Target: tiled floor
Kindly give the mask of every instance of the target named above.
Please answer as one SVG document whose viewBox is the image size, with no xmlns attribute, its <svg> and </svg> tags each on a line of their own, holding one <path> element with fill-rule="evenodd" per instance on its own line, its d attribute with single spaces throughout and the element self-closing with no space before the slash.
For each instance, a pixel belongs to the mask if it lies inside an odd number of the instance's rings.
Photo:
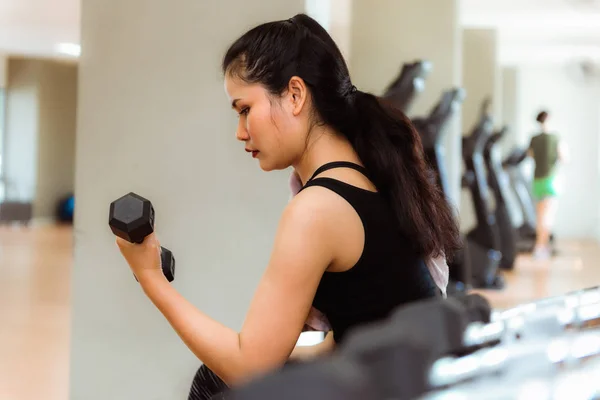
<svg viewBox="0 0 600 400">
<path fill-rule="evenodd" d="M 72 263 L 72 242 L 71 229 L 67 227 L 43 227 L 32 229 L 0 228 L 0 400 L 68 400 L 70 296 L 70 270 Z M 482 291 L 496 307 L 508 307 L 528 300 L 561 294 L 567 291 L 600 284 L 600 246 L 592 242 L 561 243 L 561 254 L 550 262 L 535 262 L 526 256 L 520 257 L 515 271 L 506 274 L 507 288 L 499 292 Z"/>
</svg>

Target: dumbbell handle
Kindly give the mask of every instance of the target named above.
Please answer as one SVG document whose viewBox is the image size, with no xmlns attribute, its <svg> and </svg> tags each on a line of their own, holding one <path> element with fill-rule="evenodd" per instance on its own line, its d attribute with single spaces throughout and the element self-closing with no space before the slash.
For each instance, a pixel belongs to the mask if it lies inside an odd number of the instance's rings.
<svg viewBox="0 0 600 400">
<path fill-rule="evenodd" d="M 596 330 L 558 338 L 547 341 L 539 340 L 519 343 L 493 348 L 479 350 L 469 355 L 461 357 L 447 357 L 437 360 L 430 369 L 429 378 L 431 386 L 436 388 L 454 384 L 489 373 L 498 372 L 513 365 L 527 365 L 527 361 L 535 360 L 534 364 L 529 364 L 530 368 L 551 367 L 556 364 L 584 358 L 600 354 L 600 331 Z"/>
<path fill-rule="evenodd" d="M 529 324 L 544 324 L 546 329 L 543 331 L 547 337 L 555 334 L 551 328 L 562 328 L 568 325 L 572 324 L 577 326 L 584 323 L 595 320 L 600 318 L 600 303 L 593 303 L 576 307 L 554 308 L 548 308 L 535 313 L 514 316 L 487 324 L 475 323 L 470 324 L 465 331 L 463 342 L 466 347 L 476 346 L 495 341 L 501 340 L 509 334 L 527 329 Z"/>
<path fill-rule="evenodd" d="M 546 308 L 573 307 L 592 304 L 600 302 L 600 287 L 592 287 L 583 290 L 571 292 L 561 296 L 545 298 L 534 302 L 521 304 L 515 307 L 500 311 L 493 311 L 491 317 L 492 321 L 503 320 L 517 316 L 533 313 Z"/>
<path fill-rule="evenodd" d="M 175 260 L 173 255 L 171 251 L 161 246 L 161 266 L 163 273 L 169 282 L 171 282 L 174 280 Z M 137 282 L 138 281 L 137 277 L 134 276 Z"/>
<path fill-rule="evenodd" d="M 174 279 L 174 273 L 175 265 L 173 253 L 165 247 L 161 246 L 161 263 L 164 274 L 171 283 Z M 145 239 L 145 236 L 142 240 L 132 241 L 132 243 L 137 244 L 142 244 Z M 137 282 L 137 276 L 136 279 Z"/>
<path fill-rule="evenodd" d="M 590 360 L 584 364 L 579 364 L 576 368 L 560 371 L 552 371 L 548 374 L 535 373 L 530 376 L 518 376 L 513 379 L 502 376 L 462 383 L 445 389 L 430 391 L 417 400 L 476 399 L 497 400 L 532 398 L 543 400 L 586 400 L 599 399 L 600 385 L 597 379 L 600 373 L 600 360 Z M 532 395 L 527 395 L 532 389 L 536 392 Z"/>
</svg>

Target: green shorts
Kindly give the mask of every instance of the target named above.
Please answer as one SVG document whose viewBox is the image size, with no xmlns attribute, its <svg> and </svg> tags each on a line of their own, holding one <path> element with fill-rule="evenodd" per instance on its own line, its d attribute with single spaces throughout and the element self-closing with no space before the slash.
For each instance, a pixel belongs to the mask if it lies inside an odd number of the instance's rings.
<svg viewBox="0 0 600 400">
<path fill-rule="evenodd" d="M 557 196 L 556 184 L 556 180 L 554 176 L 549 176 L 549 177 L 534 179 L 533 184 L 533 195 L 537 200 L 541 200 L 549 197 L 553 197 Z"/>
</svg>

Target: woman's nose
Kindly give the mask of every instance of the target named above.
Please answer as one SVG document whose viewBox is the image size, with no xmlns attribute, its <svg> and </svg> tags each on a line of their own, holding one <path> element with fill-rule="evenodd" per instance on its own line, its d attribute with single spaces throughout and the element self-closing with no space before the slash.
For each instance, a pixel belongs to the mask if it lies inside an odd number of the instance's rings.
<svg viewBox="0 0 600 400">
<path fill-rule="evenodd" d="M 246 127 L 245 120 L 244 122 L 242 118 L 240 118 L 237 128 L 236 133 L 236 138 L 241 141 L 245 141 L 249 140 L 249 135 Z"/>
</svg>

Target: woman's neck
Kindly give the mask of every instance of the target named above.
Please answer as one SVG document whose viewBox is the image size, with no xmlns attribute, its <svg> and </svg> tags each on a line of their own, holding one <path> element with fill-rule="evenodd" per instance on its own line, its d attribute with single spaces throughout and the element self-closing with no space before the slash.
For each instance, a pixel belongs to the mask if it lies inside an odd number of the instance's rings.
<svg viewBox="0 0 600 400">
<path fill-rule="evenodd" d="M 310 134 L 309 138 L 309 143 L 303 155 L 293 166 L 296 172 L 299 176 L 303 185 L 307 182 L 318 168 L 327 163 L 335 161 L 347 161 L 362 165 L 361 161 L 352 146 L 345 137 L 326 127 L 316 127 Z"/>
</svg>

